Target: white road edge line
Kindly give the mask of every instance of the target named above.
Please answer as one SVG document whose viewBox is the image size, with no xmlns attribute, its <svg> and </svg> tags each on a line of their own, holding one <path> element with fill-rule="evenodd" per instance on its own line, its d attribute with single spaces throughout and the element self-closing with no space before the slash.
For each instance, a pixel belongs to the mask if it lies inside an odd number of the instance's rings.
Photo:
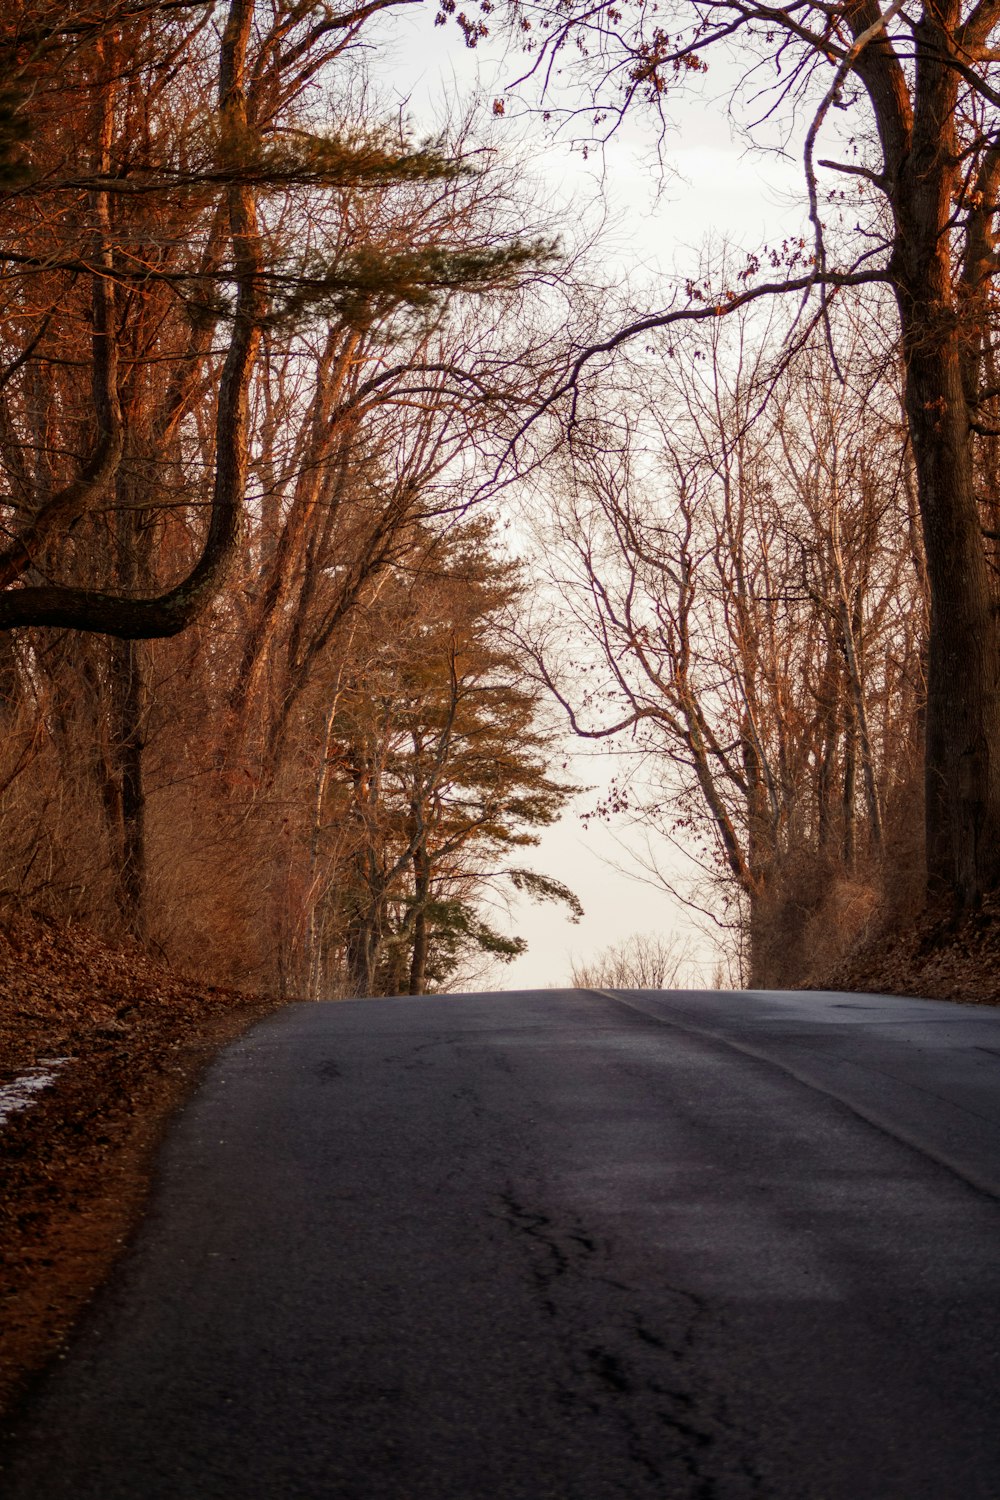
<svg viewBox="0 0 1000 1500">
<path fill-rule="evenodd" d="M 778 1069 L 804 1086 L 836 1101 L 866 1123 L 925 1158 L 938 1164 L 976 1191 L 1000 1202 L 1000 1182 L 989 1180 L 970 1170 L 946 1154 L 926 1145 L 905 1131 L 847 1097 L 768 1053 L 709 1029 L 700 1028 L 665 1017 L 613 991 L 591 989 L 587 992 L 618 1003 L 664 1026 L 693 1036 L 719 1043 L 733 1050 Z"/>
</svg>

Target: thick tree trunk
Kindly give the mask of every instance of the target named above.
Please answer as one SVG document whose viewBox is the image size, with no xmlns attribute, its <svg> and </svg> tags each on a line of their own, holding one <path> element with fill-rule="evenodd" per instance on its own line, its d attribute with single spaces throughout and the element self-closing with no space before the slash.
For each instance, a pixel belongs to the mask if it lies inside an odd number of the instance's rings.
<svg viewBox="0 0 1000 1500">
<path fill-rule="evenodd" d="M 958 368 L 957 333 L 952 333 L 949 350 L 940 348 L 944 340 L 919 340 L 911 334 L 907 371 L 907 407 L 917 475 L 930 594 L 925 773 L 928 889 L 931 894 L 952 892 L 959 908 L 975 905 L 984 892 L 1000 883 L 1000 630 L 973 487 L 970 435 Z"/>
<path fill-rule="evenodd" d="M 975 905 L 985 891 L 1000 883 L 1000 630 L 973 482 L 973 461 L 968 382 L 963 380 L 964 300 L 955 294 L 952 231 L 955 197 L 959 187 L 956 127 L 959 75 L 950 62 L 950 39 L 959 20 L 959 0 L 943 0 L 939 9 L 925 11 L 915 34 L 914 112 L 908 148 L 886 158 L 895 183 L 896 236 L 890 271 L 899 310 L 905 375 L 905 402 L 915 469 L 930 598 L 925 773 L 928 894 L 951 894 L 959 910 Z"/>
<path fill-rule="evenodd" d="M 935 210 L 902 225 L 897 288 L 905 369 L 905 401 L 916 476 L 929 594 L 925 744 L 926 837 L 928 892 L 932 897 L 951 893 L 959 910 L 971 907 L 1000 882 L 1000 626 L 975 493 L 970 415 L 962 375 L 962 334 L 950 284 L 951 266 L 947 243 L 939 224 L 949 205 L 950 168 L 936 173 L 939 188 Z"/>
</svg>

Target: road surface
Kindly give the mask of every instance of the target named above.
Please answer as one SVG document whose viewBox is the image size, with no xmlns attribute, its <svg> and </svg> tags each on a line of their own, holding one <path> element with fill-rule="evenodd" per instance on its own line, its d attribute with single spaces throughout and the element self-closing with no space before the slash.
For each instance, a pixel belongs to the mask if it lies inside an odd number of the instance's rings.
<svg viewBox="0 0 1000 1500">
<path fill-rule="evenodd" d="M 134 1243 L 31 1410 L 0 1475 L 4 1500 L 585 1500 L 775 1500 L 998 1500 L 1000 1481 L 1000 1014 L 996 1010 L 865 996 L 564 991 L 297 1005 L 260 1024 L 221 1055 L 168 1136 L 148 1212 Z"/>
</svg>

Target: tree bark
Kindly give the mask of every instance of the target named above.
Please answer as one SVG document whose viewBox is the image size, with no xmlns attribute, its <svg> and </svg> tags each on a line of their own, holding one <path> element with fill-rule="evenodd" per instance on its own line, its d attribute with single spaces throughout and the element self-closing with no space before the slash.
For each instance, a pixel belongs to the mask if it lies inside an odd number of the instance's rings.
<svg viewBox="0 0 1000 1500">
<path fill-rule="evenodd" d="M 421 844 L 413 853 L 414 889 L 414 917 L 409 985 L 409 994 L 420 995 L 425 994 L 427 961 L 429 948 L 429 935 L 427 915 L 427 905 L 430 895 L 430 865 L 425 847 Z"/>
<path fill-rule="evenodd" d="M 956 331 L 910 328 L 907 343 L 907 402 L 918 482 L 930 594 L 925 775 L 928 890 L 932 895 L 952 891 L 959 907 L 970 907 L 1000 881 L 1000 634 L 973 488 L 967 413 L 960 392 Z"/>
<path fill-rule="evenodd" d="M 129 641 L 114 644 L 111 657 L 114 680 L 117 777 L 120 812 L 120 846 L 117 876 L 121 915 L 129 935 L 142 942 L 146 935 L 146 870 L 144 749 L 145 745 L 145 668 L 141 643 Z"/>
<path fill-rule="evenodd" d="M 949 0 L 938 16 L 924 16 L 916 31 L 915 107 L 910 150 L 897 162 L 896 241 L 890 269 L 900 317 L 905 376 L 905 402 L 915 466 L 930 598 L 925 769 L 928 894 L 951 894 L 958 909 L 970 908 L 1000 882 L 1000 631 L 973 483 L 972 436 L 967 392 L 963 384 L 961 307 L 955 296 L 950 231 L 956 185 L 956 115 L 959 75 L 949 64 L 950 39 L 958 20 L 958 4 Z"/>
</svg>

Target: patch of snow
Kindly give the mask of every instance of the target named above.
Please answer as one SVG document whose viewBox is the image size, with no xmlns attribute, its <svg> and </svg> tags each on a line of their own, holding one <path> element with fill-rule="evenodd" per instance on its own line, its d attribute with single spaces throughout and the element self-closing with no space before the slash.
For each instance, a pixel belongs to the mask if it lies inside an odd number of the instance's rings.
<svg viewBox="0 0 1000 1500">
<path fill-rule="evenodd" d="M 57 1069 L 72 1060 L 67 1057 L 42 1059 L 39 1064 L 6 1084 L 0 1084 L 0 1128 L 14 1112 L 30 1107 L 36 1094 L 54 1083 L 57 1075 L 51 1069 Z"/>
</svg>

